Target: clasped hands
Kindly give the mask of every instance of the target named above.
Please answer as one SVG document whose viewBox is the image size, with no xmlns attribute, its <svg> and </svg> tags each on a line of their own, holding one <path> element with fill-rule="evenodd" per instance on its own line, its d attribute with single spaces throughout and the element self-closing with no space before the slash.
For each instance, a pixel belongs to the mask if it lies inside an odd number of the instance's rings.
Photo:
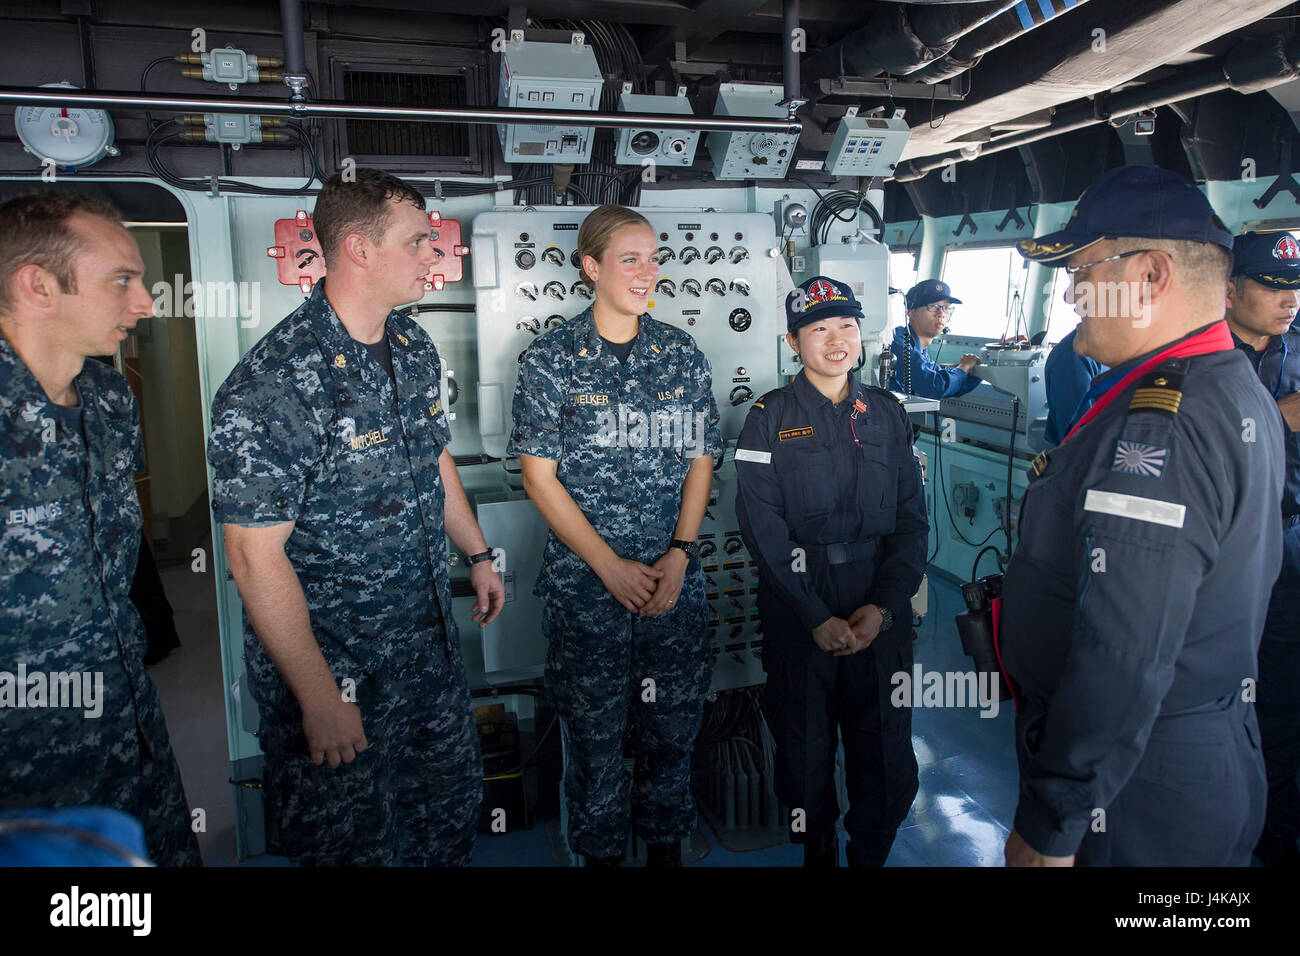
<svg viewBox="0 0 1300 956">
<path fill-rule="evenodd" d="M 605 587 L 626 609 L 643 617 L 659 616 L 671 610 L 680 596 L 688 560 L 686 553 L 679 548 L 671 548 L 650 566 L 632 560 L 616 557 L 603 567 L 596 570 Z"/>
<path fill-rule="evenodd" d="M 818 647 L 837 656 L 847 656 L 866 649 L 879 634 L 883 625 L 883 616 L 879 608 L 871 603 L 857 608 L 847 621 L 838 617 L 832 617 L 813 630 L 813 638 Z"/>
</svg>

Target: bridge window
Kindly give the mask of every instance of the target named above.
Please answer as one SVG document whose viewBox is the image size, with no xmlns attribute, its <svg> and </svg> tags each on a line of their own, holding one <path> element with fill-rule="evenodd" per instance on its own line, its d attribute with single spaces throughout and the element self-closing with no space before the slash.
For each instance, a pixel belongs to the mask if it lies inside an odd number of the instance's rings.
<svg viewBox="0 0 1300 956">
<path fill-rule="evenodd" d="M 940 277 L 963 303 L 957 309 L 950 327 L 954 335 L 995 338 L 1015 329 L 1015 319 L 1009 315 L 1013 308 L 1019 312 L 1026 279 L 1025 260 L 1013 245 L 990 247 L 948 248 L 945 253 Z"/>
<path fill-rule="evenodd" d="M 1078 325 L 1079 317 L 1071 304 L 1065 301 L 1064 296 L 1068 283 L 1068 276 L 1063 268 L 1055 268 L 1050 271 L 1051 288 L 1044 306 L 1047 334 L 1044 342 L 1051 344 L 1058 343 Z"/>
<path fill-rule="evenodd" d="M 899 290 L 899 294 L 889 296 L 889 315 L 891 328 L 903 325 L 905 321 L 904 294 L 917 282 L 916 253 L 909 251 L 891 251 L 889 264 L 890 274 L 889 282 L 892 287 Z"/>
</svg>

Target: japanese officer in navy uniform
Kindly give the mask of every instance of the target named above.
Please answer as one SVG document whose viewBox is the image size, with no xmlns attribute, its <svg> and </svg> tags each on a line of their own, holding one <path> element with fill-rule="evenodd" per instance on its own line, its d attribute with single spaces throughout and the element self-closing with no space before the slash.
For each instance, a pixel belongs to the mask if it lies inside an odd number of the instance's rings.
<svg viewBox="0 0 1300 956">
<path fill-rule="evenodd" d="M 758 604 L 764 630 L 765 714 L 776 742 L 776 795 L 792 813 L 792 840 L 805 846 L 805 866 L 837 866 L 835 763 L 837 747 L 843 741 L 850 806 L 845 817 L 850 865 L 882 865 L 918 790 L 918 768 L 911 746 L 910 709 L 890 706 L 891 675 L 912 669 L 910 598 L 919 585 L 924 568 L 928 526 L 919 469 L 911 447 L 911 426 L 901 405 L 889 392 L 859 382 L 852 373 L 861 354 L 860 307 L 846 283 L 817 275 L 793 291 L 787 305 L 788 342 L 805 366 L 793 383 L 765 394 L 750 410 L 735 455 L 738 480 L 737 513 L 743 538 L 760 569 Z"/>
<path fill-rule="evenodd" d="M 1291 328 L 1300 300 L 1300 245 L 1289 232 L 1267 234 L 1248 233 L 1235 237 L 1233 274 L 1228 289 L 1226 318 L 1238 349 L 1246 355 L 1283 415 L 1286 473 L 1281 512 L 1283 528 L 1283 567 L 1273 587 L 1259 653 L 1259 690 L 1257 706 L 1269 792 L 1264 833 L 1255 853 L 1269 865 L 1300 865 L 1296 841 L 1300 831 L 1300 791 L 1297 787 L 1297 773 L 1300 769 L 1300 607 L 1300 331 Z"/>
<path fill-rule="evenodd" d="M 1125 166 L 1110 171 L 1082 194 L 1064 230 L 1019 244 L 1025 256 L 1068 269 L 1067 299 L 1081 316 L 1074 348 L 1110 368 L 1089 389 L 1090 408 L 1058 446 L 1036 458 L 1020 513 L 1020 540 L 1005 575 L 1000 612 L 1000 655 L 1017 697 L 1016 743 L 1020 772 L 1018 809 L 1005 849 L 1007 865 L 1245 865 L 1264 824 L 1265 780 L 1254 703 L 1257 653 L 1271 584 L 1281 561 L 1282 416 L 1222 320 L 1233 240 L 1201 193 L 1179 175 L 1151 166 Z"/>
</svg>

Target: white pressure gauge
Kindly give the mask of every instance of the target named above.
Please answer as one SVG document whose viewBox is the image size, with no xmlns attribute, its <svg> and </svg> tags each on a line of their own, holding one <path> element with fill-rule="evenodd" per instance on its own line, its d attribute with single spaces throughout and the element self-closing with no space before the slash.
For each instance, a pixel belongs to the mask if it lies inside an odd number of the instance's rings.
<svg viewBox="0 0 1300 956">
<path fill-rule="evenodd" d="M 50 161 L 64 167 L 78 167 L 91 165 L 107 155 L 118 156 L 119 150 L 113 146 L 114 126 L 111 117 L 104 110 L 40 105 L 20 107 L 15 112 L 16 130 L 26 150 L 43 162 Z M 42 85 L 47 88 L 78 89 L 65 81 Z"/>
</svg>

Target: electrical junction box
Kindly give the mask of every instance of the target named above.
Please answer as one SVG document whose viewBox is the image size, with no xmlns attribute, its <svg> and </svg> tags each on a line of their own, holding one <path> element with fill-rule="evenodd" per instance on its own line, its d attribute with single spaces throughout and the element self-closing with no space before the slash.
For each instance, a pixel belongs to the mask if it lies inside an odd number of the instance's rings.
<svg viewBox="0 0 1300 956">
<path fill-rule="evenodd" d="M 865 177 L 888 177 L 892 175 L 910 136 L 910 128 L 903 118 L 904 110 L 896 110 L 892 118 L 856 116 L 856 107 L 851 107 L 844 116 L 833 139 L 825 161 L 826 171 L 833 175 L 853 175 Z"/>
<path fill-rule="evenodd" d="M 522 31 L 514 31 L 502 52 L 499 82 L 498 105 L 508 108 L 577 111 L 596 111 L 604 79 L 592 50 L 585 45 L 583 34 L 575 32 L 569 44 L 523 41 Z M 517 123 L 497 125 L 504 160 L 513 163 L 547 163 L 582 164 L 590 161 L 595 128 L 579 126 L 532 125 Z"/>
<path fill-rule="evenodd" d="M 212 142 L 237 145 L 262 142 L 262 120 L 260 115 L 234 114 L 222 114 L 204 113 L 203 118 L 206 140 Z"/>
<path fill-rule="evenodd" d="M 707 144 L 714 163 L 713 173 L 716 180 L 765 179 L 779 179 L 785 176 L 798 141 L 797 133 L 714 132 L 708 134 Z M 744 117 L 787 120 L 789 112 L 777 103 L 784 98 L 784 87 L 761 84 L 724 83 L 720 85 L 714 112 L 719 116 Z"/>
<path fill-rule="evenodd" d="M 849 285 L 862 308 L 864 316 L 860 323 L 864 341 L 874 338 L 887 327 L 889 320 L 888 308 L 889 284 L 889 248 L 882 243 L 865 242 L 825 244 L 810 247 L 806 255 L 806 273 L 799 281 L 818 275 L 826 276 Z"/>
<path fill-rule="evenodd" d="M 259 81 L 258 57 L 250 58 L 244 51 L 232 48 L 216 49 L 203 55 L 203 79 L 213 82 L 232 84 L 241 84 Z"/>
<path fill-rule="evenodd" d="M 699 130 L 639 128 L 618 130 L 615 163 L 621 165 L 647 165 L 647 159 L 655 164 L 685 167 L 693 162 L 699 138 Z M 635 94 L 630 91 L 630 84 L 625 84 L 618 105 L 619 112 L 661 113 L 692 116 L 693 111 L 685 95 L 686 87 L 678 87 L 677 96 Z"/>
</svg>

